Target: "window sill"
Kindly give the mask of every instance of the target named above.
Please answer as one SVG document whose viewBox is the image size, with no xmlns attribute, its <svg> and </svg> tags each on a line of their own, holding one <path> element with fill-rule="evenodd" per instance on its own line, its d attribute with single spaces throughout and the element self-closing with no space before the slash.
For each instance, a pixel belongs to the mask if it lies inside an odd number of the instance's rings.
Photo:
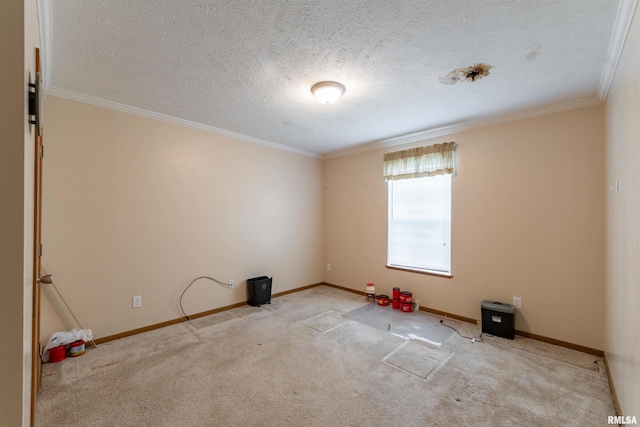
<svg viewBox="0 0 640 427">
<path fill-rule="evenodd" d="M 412 272 L 420 274 L 430 275 L 445 278 L 453 278 L 452 274 L 441 272 L 430 270 L 420 269 L 416 268 L 404 267 L 392 265 L 386 265 L 386 268 L 396 270 Z"/>
</svg>

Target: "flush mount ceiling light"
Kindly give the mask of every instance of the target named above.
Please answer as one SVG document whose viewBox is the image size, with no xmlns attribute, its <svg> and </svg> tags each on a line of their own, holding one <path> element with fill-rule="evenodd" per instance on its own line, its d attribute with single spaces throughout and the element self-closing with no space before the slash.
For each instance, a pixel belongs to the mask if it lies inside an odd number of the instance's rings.
<svg viewBox="0 0 640 427">
<path fill-rule="evenodd" d="M 345 91 L 345 87 L 341 84 L 336 82 L 328 81 L 325 81 L 314 84 L 311 88 L 311 91 L 320 103 L 326 104 L 330 104 L 338 100 Z"/>
</svg>

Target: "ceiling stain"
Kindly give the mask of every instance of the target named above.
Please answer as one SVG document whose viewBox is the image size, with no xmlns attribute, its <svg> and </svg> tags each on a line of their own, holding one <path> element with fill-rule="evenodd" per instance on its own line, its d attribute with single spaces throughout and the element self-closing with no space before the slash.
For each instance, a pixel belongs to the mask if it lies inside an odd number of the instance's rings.
<svg viewBox="0 0 640 427">
<path fill-rule="evenodd" d="M 485 63 L 477 63 L 473 65 L 465 68 L 459 68 L 452 71 L 445 76 L 439 78 L 439 82 L 444 84 L 451 85 L 464 81 L 473 82 L 489 75 L 493 66 Z"/>
<path fill-rule="evenodd" d="M 535 50 L 537 51 L 532 51 L 527 54 L 526 56 L 526 60 L 529 61 L 536 59 L 539 55 L 540 54 L 539 51 Z"/>
</svg>

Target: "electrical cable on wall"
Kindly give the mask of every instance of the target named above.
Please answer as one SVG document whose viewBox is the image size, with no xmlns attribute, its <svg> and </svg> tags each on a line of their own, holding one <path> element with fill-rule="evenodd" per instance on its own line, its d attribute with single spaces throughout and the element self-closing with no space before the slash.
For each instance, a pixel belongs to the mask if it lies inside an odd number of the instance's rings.
<svg viewBox="0 0 640 427">
<path fill-rule="evenodd" d="M 457 329 L 449 325 L 445 324 L 443 320 L 440 320 L 440 324 L 454 330 L 456 332 L 463 338 L 471 340 L 472 344 L 474 342 L 483 342 L 482 336 L 485 334 L 483 333 L 480 334 L 479 338 L 475 338 L 462 335 Z"/>
<path fill-rule="evenodd" d="M 186 314 L 183 308 L 182 304 L 182 300 L 183 296 L 190 286 L 200 279 L 207 279 L 212 281 L 220 285 L 228 288 L 232 288 L 232 285 L 229 283 L 225 283 L 218 280 L 214 278 L 207 276 L 201 276 L 192 280 L 189 284 L 183 291 L 179 299 L 179 303 L 181 311 L 183 315 L 187 320 L 192 320 Z"/>
</svg>

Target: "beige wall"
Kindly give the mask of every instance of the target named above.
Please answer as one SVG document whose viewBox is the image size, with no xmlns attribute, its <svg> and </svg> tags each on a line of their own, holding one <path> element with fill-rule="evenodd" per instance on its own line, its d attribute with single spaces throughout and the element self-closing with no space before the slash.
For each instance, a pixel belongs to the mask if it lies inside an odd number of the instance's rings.
<svg viewBox="0 0 640 427">
<path fill-rule="evenodd" d="M 602 105 L 455 134 L 411 144 L 415 146 L 456 140 L 458 173 L 452 182 L 452 279 L 386 269 L 387 190 L 382 178 L 382 152 L 409 148 L 405 145 L 325 161 L 325 263 L 332 263 L 332 271 L 325 271 L 325 281 L 363 291 L 367 282 L 374 282 L 379 293 L 390 293 L 393 286 L 412 291 L 423 306 L 476 319 L 481 317 L 480 303 L 484 299 L 512 302 L 512 296 L 521 297 L 523 306 L 516 316 L 516 329 L 597 349 L 604 349 L 604 130 Z"/>
<path fill-rule="evenodd" d="M 177 298 L 192 279 L 205 275 L 224 281 L 235 279 L 236 287 L 230 290 L 205 280 L 198 281 L 185 295 L 182 306 L 190 314 L 246 301 L 246 279 L 262 275 L 274 276 L 273 293 L 321 282 L 323 241 L 322 204 L 323 166 L 320 160 L 158 121 L 54 97 L 48 98 L 48 121 L 44 179 L 43 239 L 45 243 L 44 266 L 54 276 L 56 285 L 84 327 L 92 329 L 96 337 L 102 337 L 181 317 Z M 47 340 L 58 324 L 43 325 L 41 338 Z M 131 309 L 134 295 L 142 295 L 142 309 Z"/>
<path fill-rule="evenodd" d="M 31 126 L 27 123 L 28 106 L 26 102 L 27 84 L 35 80 L 35 48 L 40 46 L 36 1 L 13 1 L 0 4 L 0 55 L 2 62 L 0 69 L 0 130 L 0 230 L 0 276 L 3 282 L 0 288 L 0 341 L 6 344 L 0 358 L 0 419 L 3 425 L 26 426 L 30 423 L 32 307 L 33 275 L 33 158 L 34 143 Z"/>
<path fill-rule="evenodd" d="M 607 298 L 606 311 L 606 349 L 612 375 L 621 407 L 624 415 L 640 417 L 640 265 L 640 29 L 640 11 L 636 11 L 606 104 L 606 139 L 607 145 L 606 186 L 615 188 L 615 181 L 619 179 L 619 193 L 609 190 L 607 196 L 606 293 Z"/>
</svg>

